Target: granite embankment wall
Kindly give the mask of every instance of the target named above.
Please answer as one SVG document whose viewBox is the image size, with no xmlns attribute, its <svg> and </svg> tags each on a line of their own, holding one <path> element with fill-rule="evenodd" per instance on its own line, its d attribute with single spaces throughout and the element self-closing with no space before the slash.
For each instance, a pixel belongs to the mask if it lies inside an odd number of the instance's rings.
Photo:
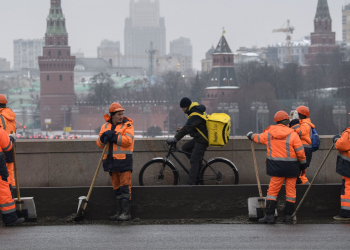
<svg viewBox="0 0 350 250">
<path fill-rule="evenodd" d="M 17 155 L 17 162 L 19 174 L 20 187 L 74 187 L 89 186 L 98 163 L 102 150 L 97 147 L 94 140 L 18 140 L 16 149 Z M 250 141 L 245 137 L 233 137 L 225 147 L 221 148 L 209 148 L 205 156 L 207 160 L 213 157 L 224 157 L 229 159 L 238 167 L 240 178 L 239 184 L 256 184 L 256 181 L 251 150 L 250 145 Z M 165 142 L 164 138 L 156 139 L 136 139 L 135 143 L 134 156 L 133 186 L 139 186 L 138 177 L 141 167 L 148 161 L 156 157 L 164 157 L 167 151 L 164 146 Z M 341 184 L 341 176 L 335 173 L 335 167 L 337 151 L 333 150 L 316 180 L 316 184 Z M 332 144 L 332 136 L 321 136 L 321 148 L 313 156 L 312 163 L 306 172 L 311 182 L 312 177 L 315 173 Z M 265 164 L 266 151 L 265 146 L 255 144 L 256 153 L 260 176 L 262 184 L 268 184 L 270 177 L 266 175 Z M 101 169 L 95 185 L 98 186 L 111 186 L 110 176 Z M 180 183 L 187 183 L 188 178 L 182 168 L 177 166 L 180 173 Z M 184 157 L 180 156 L 181 160 L 189 166 L 189 161 Z"/>
</svg>

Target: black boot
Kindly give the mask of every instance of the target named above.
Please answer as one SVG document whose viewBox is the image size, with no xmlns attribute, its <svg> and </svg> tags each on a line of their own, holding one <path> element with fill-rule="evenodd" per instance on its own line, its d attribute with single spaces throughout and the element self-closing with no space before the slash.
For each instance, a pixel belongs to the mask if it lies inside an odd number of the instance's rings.
<svg viewBox="0 0 350 250">
<path fill-rule="evenodd" d="M 119 221 L 127 221 L 131 219 L 130 208 L 130 200 L 124 200 L 124 198 L 121 202 L 122 206 L 122 211 L 121 215 L 117 218 Z"/>
<path fill-rule="evenodd" d="M 285 205 L 284 216 L 283 222 L 286 223 L 291 224 L 293 222 L 292 215 L 294 212 L 294 203 L 293 203 L 286 201 Z"/>
<path fill-rule="evenodd" d="M 16 226 L 24 222 L 25 220 L 25 218 L 21 217 L 22 218 L 17 218 L 17 220 L 13 222 L 5 224 L 7 226 Z"/>
<path fill-rule="evenodd" d="M 274 224 L 275 222 L 275 210 L 277 202 L 278 201 L 268 200 L 266 202 L 266 216 L 265 214 L 264 218 L 259 219 L 259 223 L 263 223 Z"/>
<path fill-rule="evenodd" d="M 119 216 L 122 214 L 122 200 L 120 199 L 119 198 L 116 202 L 117 206 L 117 210 L 116 208 L 117 213 L 114 215 L 109 217 L 110 220 L 113 221 L 117 221 Z"/>
</svg>

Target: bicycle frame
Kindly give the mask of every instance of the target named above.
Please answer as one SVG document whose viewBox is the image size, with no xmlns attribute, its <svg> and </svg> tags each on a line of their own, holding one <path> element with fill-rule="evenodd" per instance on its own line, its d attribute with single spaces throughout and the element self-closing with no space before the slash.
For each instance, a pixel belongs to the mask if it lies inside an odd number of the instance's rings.
<svg viewBox="0 0 350 250">
<path fill-rule="evenodd" d="M 184 166 L 180 160 L 174 153 L 174 152 L 179 152 L 180 153 L 187 155 L 191 155 L 191 153 L 181 150 L 176 147 L 176 143 L 175 145 L 175 149 L 174 146 L 174 144 L 171 144 L 168 152 L 166 156 L 167 161 L 168 160 L 170 156 L 174 156 L 173 157 L 179 164 L 187 174 L 189 174 L 189 170 Z M 203 158 L 202 159 L 203 159 L 206 165 L 207 161 Z M 173 153 L 173 147 L 174 149 L 174 151 Z"/>
</svg>

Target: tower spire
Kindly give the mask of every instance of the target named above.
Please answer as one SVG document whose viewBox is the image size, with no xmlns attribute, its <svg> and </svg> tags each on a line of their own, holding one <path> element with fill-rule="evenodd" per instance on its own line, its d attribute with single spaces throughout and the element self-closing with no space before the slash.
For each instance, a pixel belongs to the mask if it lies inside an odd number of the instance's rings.
<svg viewBox="0 0 350 250">
<path fill-rule="evenodd" d="M 49 14 L 47 18 L 47 27 L 46 34 L 50 34 L 53 35 L 57 34 L 62 35 L 67 35 L 67 33 L 65 23 L 65 18 L 62 11 L 61 4 L 61 0 L 51 0 L 51 5 Z"/>
<path fill-rule="evenodd" d="M 330 14 L 327 0 L 318 0 L 317 10 L 316 13 L 315 20 L 322 20 L 327 19 L 331 20 L 331 18 Z"/>
</svg>

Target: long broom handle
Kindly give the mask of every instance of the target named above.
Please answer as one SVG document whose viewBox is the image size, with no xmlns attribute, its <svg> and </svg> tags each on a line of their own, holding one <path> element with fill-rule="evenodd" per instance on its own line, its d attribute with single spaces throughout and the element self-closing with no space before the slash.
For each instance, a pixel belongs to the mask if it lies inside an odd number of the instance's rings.
<svg viewBox="0 0 350 250">
<path fill-rule="evenodd" d="M 255 142 L 251 141 L 251 148 L 253 157 L 254 165 L 256 176 L 258 187 L 260 199 L 262 200 L 263 198 L 261 186 L 259 175 L 257 164 L 255 153 L 254 147 L 254 143 Z M 265 205 L 263 201 L 261 201 L 261 206 L 264 210 L 265 206 Z"/>
<path fill-rule="evenodd" d="M 87 201 L 88 201 L 92 192 L 93 187 L 96 180 L 97 176 L 98 173 L 104 156 L 105 152 L 109 145 L 109 143 L 107 143 L 104 148 L 102 153 L 96 170 L 90 187 L 86 200 Z M 85 203 L 84 208 L 85 209 L 87 205 L 87 203 Z"/>
<path fill-rule="evenodd" d="M 301 201 L 300 202 L 292 215 L 292 218 L 295 217 L 295 216 L 304 200 L 308 193 L 310 189 L 313 184 L 314 180 L 315 180 L 324 164 L 332 150 L 333 150 L 334 146 L 334 144 L 332 144 L 332 145 L 323 161 L 318 169 L 318 170 L 312 180 L 303 197 Z"/>
<path fill-rule="evenodd" d="M 15 179 L 16 185 L 17 197 L 18 201 L 22 201 L 20 199 L 20 190 L 19 186 L 18 173 L 17 168 L 16 157 L 15 146 L 13 143 L 13 149 L 12 147 L 13 153 L 13 157 L 14 169 Z"/>
</svg>

